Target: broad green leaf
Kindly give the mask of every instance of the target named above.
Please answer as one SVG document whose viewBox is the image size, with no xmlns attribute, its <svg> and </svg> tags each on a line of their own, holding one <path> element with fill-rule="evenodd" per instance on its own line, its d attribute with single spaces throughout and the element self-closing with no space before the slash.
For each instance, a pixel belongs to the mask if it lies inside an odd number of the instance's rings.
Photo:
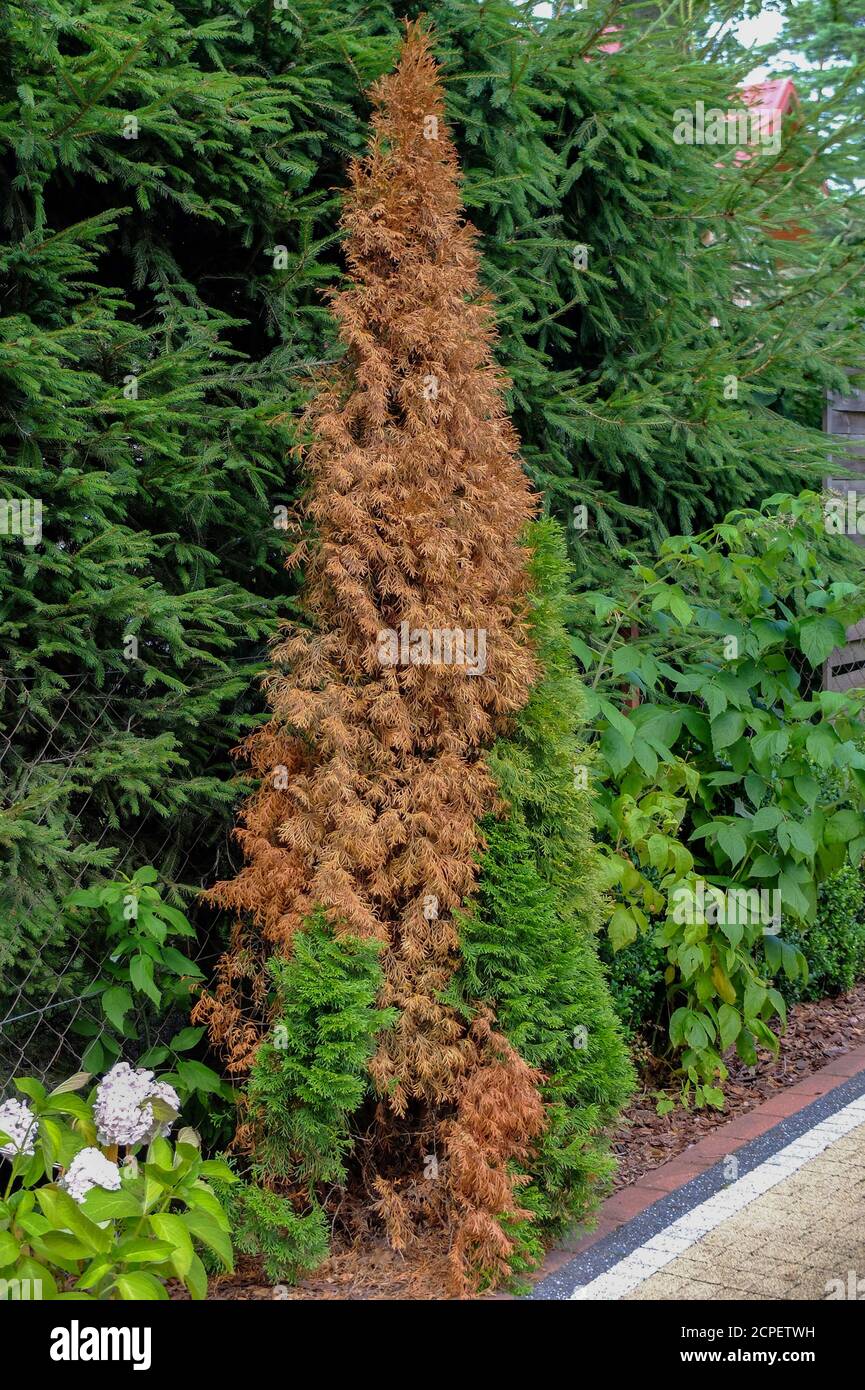
<svg viewBox="0 0 865 1390">
<path fill-rule="evenodd" d="M 590 647 L 580 638 L 572 633 L 570 640 L 571 650 L 580 662 L 586 671 L 590 670 L 595 661 L 595 656 Z"/>
<path fill-rule="evenodd" d="M 787 1009 L 785 1000 L 778 990 L 773 988 L 768 990 L 768 998 L 773 1007 L 780 1018 L 784 1026 L 786 1026 L 787 1016 Z"/>
<path fill-rule="evenodd" d="M 705 1049 L 709 1043 L 709 1035 L 707 1029 L 707 1019 L 691 1012 L 685 1024 L 685 1036 L 689 1046 L 698 1051 Z"/>
<path fill-rule="evenodd" d="M 631 911 L 623 905 L 619 905 L 615 909 L 610 919 L 608 930 L 611 943 L 614 951 L 619 951 L 636 940 L 638 933 L 637 924 Z"/>
<path fill-rule="evenodd" d="M 41 1297 L 42 1301 L 55 1300 L 58 1296 L 58 1287 L 51 1271 L 34 1258 L 28 1256 L 20 1260 L 15 1268 L 15 1278 L 41 1284 Z"/>
<path fill-rule="evenodd" d="M 813 835 L 807 825 L 792 821 L 787 823 L 787 828 L 791 843 L 797 850 L 806 855 L 813 856 L 817 848 Z"/>
<path fill-rule="evenodd" d="M 104 1013 L 109 1020 L 118 1030 L 123 1031 L 126 1013 L 132 1008 L 133 1000 L 129 990 L 121 986 L 115 986 L 106 990 L 101 997 L 101 1001 Z"/>
<path fill-rule="evenodd" d="M 809 775 L 798 775 L 793 778 L 795 790 L 805 804 L 812 807 L 817 800 L 819 793 L 819 785 L 816 779 Z"/>
<path fill-rule="evenodd" d="M 821 768 L 828 769 L 832 764 L 834 752 L 839 743 L 837 735 L 831 726 L 824 723 L 817 726 L 811 730 L 806 739 L 806 747 L 809 754 Z"/>
<path fill-rule="evenodd" d="M 0 1268 L 3 1268 L 17 1259 L 20 1247 L 16 1239 L 7 1231 L 0 1231 Z"/>
<path fill-rule="evenodd" d="M 734 866 L 744 859 L 747 852 L 747 842 L 745 836 L 739 826 L 733 823 L 725 823 L 719 830 L 717 836 L 717 842 Z"/>
<path fill-rule="evenodd" d="M 136 869 L 132 877 L 132 881 L 139 884 L 153 884 L 157 882 L 159 877 L 157 870 L 152 865 L 146 865 Z"/>
<path fill-rule="evenodd" d="M 716 684 L 712 683 L 705 686 L 701 693 L 706 704 L 711 721 L 716 721 L 728 707 L 728 699 L 726 693 Z"/>
<path fill-rule="evenodd" d="M 223 1159 L 209 1159 L 203 1161 L 200 1168 L 201 1176 L 207 1179 L 215 1178 L 224 1183 L 233 1183 L 239 1180 L 237 1175 Z"/>
<path fill-rule="evenodd" d="M 190 1233 L 181 1216 L 175 1213 L 155 1213 L 148 1218 L 150 1226 L 163 1243 L 167 1243 L 171 1248 L 170 1260 L 178 1278 L 185 1280 L 190 1270 L 195 1254 Z"/>
<path fill-rule="evenodd" d="M 633 749 L 633 757 L 648 777 L 654 777 L 658 767 L 658 757 L 655 751 L 645 739 L 638 735 L 634 738 Z"/>
<path fill-rule="evenodd" d="M 755 1020 L 767 999 L 767 989 L 754 980 L 749 980 L 746 986 L 744 994 L 744 1014 L 749 1026 L 753 1029 Z"/>
<path fill-rule="evenodd" d="M 210 1213 L 200 1208 L 194 1208 L 182 1214 L 181 1219 L 192 1234 L 218 1256 L 227 1270 L 233 1270 L 233 1256 L 230 1238 Z"/>
<path fill-rule="evenodd" d="M 144 1263 L 162 1263 L 173 1255 L 176 1243 L 161 1239 L 152 1239 L 145 1236 L 134 1236 L 120 1242 L 116 1247 L 115 1254 L 118 1261 L 137 1264 Z"/>
<path fill-rule="evenodd" d="M 183 1280 L 193 1300 L 198 1301 L 206 1299 L 208 1288 L 207 1272 L 199 1256 L 195 1253 L 188 1271 Z"/>
<path fill-rule="evenodd" d="M 632 760 L 631 742 L 625 739 L 619 731 L 609 727 L 604 732 L 600 741 L 600 752 L 607 763 L 614 777 L 618 778 L 630 764 Z"/>
<path fill-rule="evenodd" d="M 82 1059 L 83 1066 L 93 1074 L 99 1073 L 104 1069 L 105 1059 L 105 1053 L 101 1039 L 96 1038 L 87 1048 Z"/>
<path fill-rule="evenodd" d="M 153 963 L 146 955 L 140 954 L 130 960 L 130 979 L 135 989 L 148 995 L 158 1007 L 161 1003 L 161 993 L 154 983 L 153 976 Z"/>
<path fill-rule="evenodd" d="M 778 873 L 779 867 L 777 860 L 770 855 L 765 853 L 760 853 L 751 864 L 750 871 L 751 875 L 758 878 L 773 877 Z"/>
<path fill-rule="evenodd" d="M 145 1271 L 136 1270 L 125 1272 L 119 1276 L 114 1285 L 123 1301 L 156 1301 L 168 1299 L 168 1294 L 162 1282 L 153 1275 Z"/>
<path fill-rule="evenodd" d="M 635 726 L 610 700 L 601 700 L 601 710 L 611 727 L 618 731 L 628 743 L 632 742 L 635 731 Z"/>
<path fill-rule="evenodd" d="M 122 1188 L 118 1191 L 111 1191 L 101 1188 L 91 1188 L 84 1198 L 81 1209 L 93 1222 L 98 1223 L 119 1218 L 134 1217 L 140 1215 L 142 1210 L 141 1200 L 136 1198 L 128 1188 Z"/>
<path fill-rule="evenodd" d="M 838 620 L 825 616 L 806 619 L 800 623 L 798 632 L 799 644 L 803 653 L 814 667 L 821 665 L 836 647 L 843 646 L 846 640 L 846 629 Z"/>
<path fill-rule="evenodd" d="M 746 716 L 738 710 L 727 710 L 710 721 L 711 734 L 713 747 L 717 752 L 729 747 L 740 739 L 746 727 Z"/>
<path fill-rule="evenodd" d="M 192 1059 L 184 1059 L 177 1062 L 177 1073 L 184 1086 L 190 1090 L 217 1093 L 221 1090 L 222 1084 L 221 1080 L 217 1073 L 199 1061 Z"/>
<path fill-rule="evenodd" d="M 199 1042 L 205 1031 L 204 1027 L 187 1027 L 176 1034 L 171 1040 L 169 1045 L 172 1050 L 176 1052 L 188 1050 Z"/>
<path fill-rule="evenodd" d="M 678 954 L 678 962 L 684 979 L 689 980 L 699 968 L 703 967 L 704 961 L 703 952 L 699 945 L 684 945 L 679 947 Z"/>
<path fill-rule="evenodd" d="M 103 1230 L 85 1215 L 81 1207 L 65 1192 L 54 1186 L 44 1186 L 37 1190 L 36 1197 L 44 1214 L 56 1229 L 67 1230 L 77 1237 L 89 1250 L 96 1254 L 106 1251 L 110 1246 L 112 1237 L 110 1230 Z"/>
<path fill-rule="evenodd" d="M 759 806 L 762 801 L 767 789 L 767 782 L 756 774 L 752 773 L 746 777 L 744 783 L 746 793 L 753 806 Z"/>
<path fill-rule="evenodd" d="M 190 937 L 195 937 L 195 929 L 183 913 L 168 904 L 160 903 L 157 910 L 159 915 L 174 929 L 172 933 Z"/>
<path fill-rule="evenodd" d="M 629 645 L 624 645 L 613 652 L 610 668 L 612 676 L 619 678 L 633 671 L 639 662 L 639 654 L 637 650 Z"/>
<path fill-rule="evenodd" d="M 751 742 L 751 749 L 754 757 L 759 763 L 768 762 L 781 758 L 786 754 L 789 743 L 789 734 L 787 730 L 775 729 L 755 737 Z"/>
<path fill-rule="evenodd" d="M 680 592 L 674 590 L 669 599 L 669 608 L 672 613 L 683 626 L 687 626 L 693 621 L 694 615 L 694 611 Z"/>
<path fill-rule="evenodd" d="M 779 875 L 779 887 L 783 904 L 788 907 L 798 916 L 804 917 L 808 915 L 809 907 L 809 902 L 799 883 L 793 875 L 790 870 L 786 870 Z"/>
<path fill-rule="evenodd" d="M 44 1086 L 34 1078 L 30 1077 L 13 1078 L 13 1083 L 18 1090 L 23 1094 L 27 1096 L 38 1105 L 46 1099 L 46 1091 Z"/>
<path fill-rule="evenodd" d="M 736 1002 L 736 991 L 720 963 L 716 962 L 712 969 L 712 980 L 719 995 L 727 1006 Z"/>
<path fill-rule="evenodd" d="M 740 1014 L 731 1004 L 725 1002 L 718 1008 L 718 1019 L 721 1045 L 723 1052 L 734 1044 L 742 1026 Z"/>
<path fill-rule="evenodd" d="M 44 1251 L 52 1260 L 79 1261 L 91 1259 L 93 1253 L 92 1249 L 77 1239 L 74 1235 L 61 1231 L 48 1231 L 40 1239 L 40 1244 Z"/>
<path fill-rule="evenodd" d="M 828 844 L 839 843 L 844 843 L 863 833 L 865 829 L 865 818 L 857 811 L 850 809 L 841 809 L 830 816 L 826 825 L 825 839 Z"/>
<path fill-rule="evenodd" d="M 192 977 L 198 979 L 203 978 L 203 973 L 198 965 L 174 947 L 170 946 L 164 948 L 161 954 L 161 959 L 165 967 L 169 968 L 179 975 Z"/>
<path fill-rule="evenodd" d="M 212 1190 L 202 1180 L 196 1180 L 191 1189 L 184 1189 L 182 1196 L 190 1207 L 197 1207 L 208 1213 L 220 1228 L 226 1232 L 230 1231 L 230 1222 L 227 1213 Z"/>
</svg>

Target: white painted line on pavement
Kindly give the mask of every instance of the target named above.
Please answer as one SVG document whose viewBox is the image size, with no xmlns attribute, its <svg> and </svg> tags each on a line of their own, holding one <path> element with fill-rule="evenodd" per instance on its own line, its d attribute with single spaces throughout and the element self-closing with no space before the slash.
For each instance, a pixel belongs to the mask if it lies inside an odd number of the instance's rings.
<svg viewBox="0 0 865 1390">
<path fill-rule="evenodd" d="M 820 1122 L 738 1180 L 696 1206 L 596 1278 L 574 1290 L 570 1300 L 621 1300 L 647 1279 L 680 1256 L 712 1230 L 798 1170 L 839 1139 L 865 1122 L 865 1096 L 861 1096 Z"/>
</svg>

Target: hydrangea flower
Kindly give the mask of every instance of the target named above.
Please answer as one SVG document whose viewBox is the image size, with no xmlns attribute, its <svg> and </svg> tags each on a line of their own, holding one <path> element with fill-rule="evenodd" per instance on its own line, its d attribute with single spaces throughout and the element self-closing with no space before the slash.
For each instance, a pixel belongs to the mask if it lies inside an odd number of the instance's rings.
<svg viewBox="0 0 865 1390">
<path fill-rule="evenodd" d="M 13 1159 L 19 1154 L 30 1155 L 34 1154 L 37 1131 L 35 1117 L 26 1102 L 11 1098 L 0 1104 L 0 1131 L 8 1135 L 11 1142 L 0 1147 L 0 1156 Z"/>
<path fill-rule="evenodd" d="M 165 1137 L 170 1133 L 171 1123 L 163 1124 L 155 1118 L 150 1100 L 161 1099 L 176 1110 L 181 1106 L 175 1089 L 167 1083 L 155 1081 L 153 1072 L 145 1069 L 136 1069 L 121 1061 L 111 1068 L 98 1086 L 94 1108 L 94 1114 L 100 1143 L 127 1146 L 159 1136 Z"/>
<path fill-rule="evenodd" d="M 107 1159 L 97 1147 L 88 1147 L 81 1150 L 76 1154 L 60 1184 L 76 1202 L 81 1203 L 88 1192 L 94 1187 L 115 1191 L 119 1190 L 121 1185 L 120 1170 L 117 1164 Z"/>
</svg>

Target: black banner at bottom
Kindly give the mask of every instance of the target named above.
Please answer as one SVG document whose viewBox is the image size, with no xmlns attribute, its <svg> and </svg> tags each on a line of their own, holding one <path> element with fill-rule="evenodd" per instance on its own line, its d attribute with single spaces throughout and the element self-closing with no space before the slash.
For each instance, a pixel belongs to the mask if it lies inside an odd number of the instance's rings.
<svg viewBox="0 0 865 1390">
<path fill-rule="evenodd" d="M 861 1347 L 862 1317 L 855 1300 L 840 1302 L 573 1302 L 544 1307 L 527 1300 L 493 1299 L 433 1304 L 398 1302 L 399 1319 L 377 1320 L 376 1305 L 386 1300 L 281 1300 L 230 1301 L 142 1303 L 0 1302 L 0 1361 L 6 1385 L 13 1379 L 7 1356 L 26 1357 L 27 1371 L 62 1382 L 67 1368 L 80 1375 L 106 1365 L 114 1375 L 127 1371 L 139 1375 L 217 1374 L 222 1382 L 242 1374 L 258 1378 L 298 1367 L 298 1358 L 315 1357 L 326 1375 L 343 1368 L 369 1374 L 369 1350 L 359 1338 L 373 1330 L 410 1356 L 403 1340 L 409 1334 L 424 1349 L 419 1368 L 429 1376 L 433 1349 L 452 1365 L 458 1344 L 460 1362 L 481 1355 L 488 1371 L 497 1369 L 498 1352 L 540 1353 L 557 1380 L 570 1364 L 574 1375 L 590 1365 L 619 1379 L 629 1372 L 652 1375 L 678 1369 L 689 1379 L 711 1368 L 761 1367 L 769 1377 L 794 1365 L 814 1368 L 824 1374 L 857 1364 Z M 356 1322 L 356 1303 L 364 1304 L 363 1324 Z M 333 1339 L 347 1325 L 355 1335 Z M 448 1309 L 455 1309 L 456 1323 L 449 1323 Z M 554 1347 L 556 1370 L 550 1364 Z"/>
</svg>

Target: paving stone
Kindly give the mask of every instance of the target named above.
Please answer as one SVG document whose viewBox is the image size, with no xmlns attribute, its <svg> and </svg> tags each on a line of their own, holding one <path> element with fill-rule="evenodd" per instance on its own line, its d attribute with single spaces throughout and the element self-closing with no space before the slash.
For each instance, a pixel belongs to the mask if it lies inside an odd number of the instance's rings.
<svg viewBox="0 0 865 1390">
<path fill-rule="evenodd" d="M 759 1300 L 824 1299 L 830 1279 L 847 1279 L 848 1268 L 856 1270 L 858 1278 L 865 1278 L 865 1205 L 859 1195 L 865 1183 L 865 1124 L 837 1138 L 830 1146 L 698 1240 L 659 1273 L 649 1277 L 627 1297 L 640 1299 L 667 1298 L 672 1287 L 680 1290 L 675 1296 L 684 1300 L 708 1297 L 707 1288 L 719 1299 L 745 1296 Z M 806 1144 L 791 1148 L 798 1153 L 807 1148 Z"/>
</svg>

